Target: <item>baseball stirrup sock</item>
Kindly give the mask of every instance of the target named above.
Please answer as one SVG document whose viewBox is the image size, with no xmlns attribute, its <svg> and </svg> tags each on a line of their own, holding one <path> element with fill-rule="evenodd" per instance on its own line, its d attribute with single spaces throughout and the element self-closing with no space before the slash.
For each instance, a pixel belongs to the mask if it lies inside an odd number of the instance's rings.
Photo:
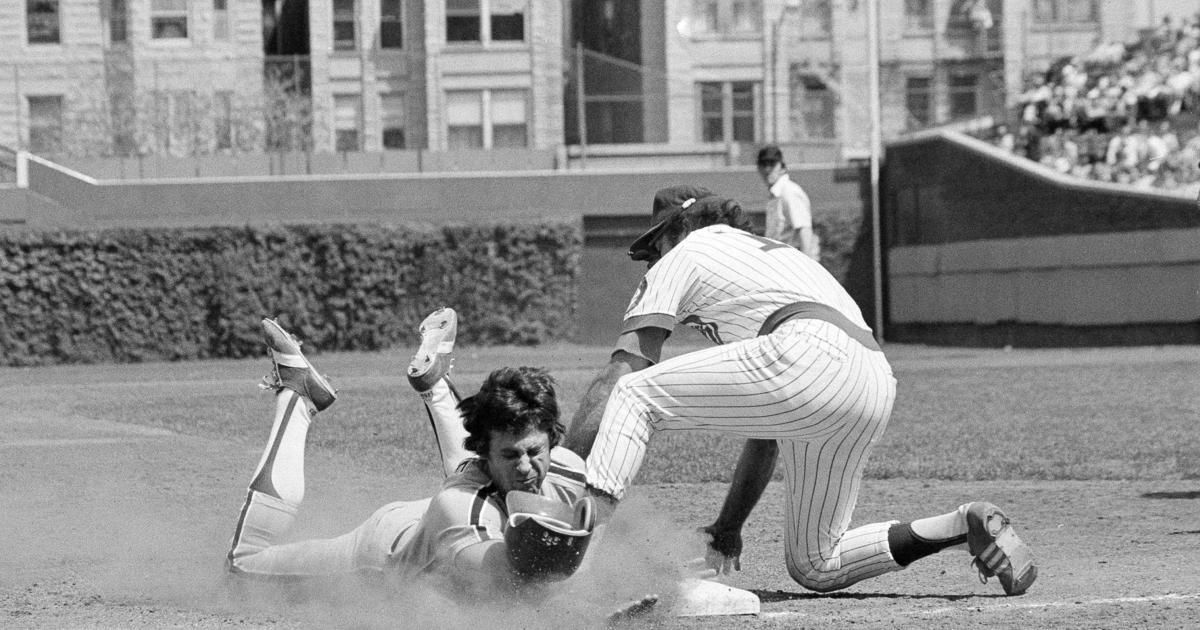
<svg viewBox="0 0 1200 630">
<path fill-rule="evenodd" d="M 275 395 L 276 408 L 275 417 L 269 440 L 249 488 L 294 504 L 300 504 L 304 494 L 304 451 L 310 420 L 309 412 L 300 395 L 290 390 L 281 390 Z"/>
<path fill-rule="evenodd" d="M 971 504 L 967 503 L 959 506 L 955 511 L 935 516 L 915 520 L 910 523 L 913 533 L 924 540 L 937 541 L 965 536 L 968 532 L 969 527 L 966 518 L 967 511 Z"/>
<path fill-rule="evenodd" d="M 468 435 L 463 423 L 463 418 L 458 408 L 461 398 L 453 384 L 447 376 L 438 381 L 428 390 L 420 393 L 429 417 L 442 463 L 444 476 L 449 476 L 454 473 L 463 460 L 475 456 L 465 448 L 464 443 Z"/>
<path fill-rule="evenodd" d="M 933 554 L 945 549 L 961 545 L 966 542 L 966 533 L 952 538 L 936 540 L 925 539 L 915 533 L 910 523 L 898 523 L 888 529 L 888 542 L 893 559 L 901 566 L 906 566 L 919 559 Z"/>
</svg>

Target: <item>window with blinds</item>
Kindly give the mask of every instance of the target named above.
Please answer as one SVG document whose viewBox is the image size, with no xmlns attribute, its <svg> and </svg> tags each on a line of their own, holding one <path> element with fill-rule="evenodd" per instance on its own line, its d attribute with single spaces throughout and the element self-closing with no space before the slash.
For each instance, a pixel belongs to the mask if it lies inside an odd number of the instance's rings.
<svg viewBox="0 0 1200 630">
<path fill-rule="evenodd" d="M 151 36 L 155 39 L 186 39 L 188 35 L 188 0 L 151 0 L 150 6 L 151 16 Z"/>
</svg>

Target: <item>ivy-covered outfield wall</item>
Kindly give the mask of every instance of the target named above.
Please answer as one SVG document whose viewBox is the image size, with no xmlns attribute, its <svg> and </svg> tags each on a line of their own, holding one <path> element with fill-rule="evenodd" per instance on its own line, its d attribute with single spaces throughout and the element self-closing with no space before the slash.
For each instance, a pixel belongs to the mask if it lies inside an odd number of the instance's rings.
<svg viewBox="0 0 1200 630">
<path fill-rule="evenodd" d="M 412 331 L 432 308 L 451 304 L 473 324 L 459 335 L 466 342 L 530 344 L 572 337 L 582 237 L 578 220 L 519 224 L 427 226 L 364 224 L 196 228 L 117 229 L 85 232 L 0 232 L 0 364 L 11 366 L 243 357 L 263 352 L 258 321 L 265 316 L 278 317 L 287 328 L 322 350 L 376 350 L 411 341 Z"/>
</svg>

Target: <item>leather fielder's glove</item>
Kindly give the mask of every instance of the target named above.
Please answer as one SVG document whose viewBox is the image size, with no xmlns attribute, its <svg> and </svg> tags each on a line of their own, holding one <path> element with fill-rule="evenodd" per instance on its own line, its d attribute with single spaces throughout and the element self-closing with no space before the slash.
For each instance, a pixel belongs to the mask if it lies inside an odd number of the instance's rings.
<svg viewBox="0 0 1200 630">
<path fill-rule="evenodd" d="M 513 490 L 509 492 L 506 500 L 509 516 L 504 537 L 511 568 L 516 575 L 527 580 L 552 581 L 568 578 L 579 568 L 588 547 L 595 524 L 595 511 L 592 497 L 585 497 L 572 505 L 558 500 L 531 493 Z"/>
</svg>

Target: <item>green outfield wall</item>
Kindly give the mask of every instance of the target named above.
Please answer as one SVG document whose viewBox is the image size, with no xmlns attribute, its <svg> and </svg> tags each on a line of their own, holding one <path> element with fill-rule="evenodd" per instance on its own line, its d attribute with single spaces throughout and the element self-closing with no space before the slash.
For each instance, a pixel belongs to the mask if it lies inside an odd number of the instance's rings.
<svg viewBox="0 0 1200 630">
<path fill-rule="evenodd" d="M 1200 343 L 1200 217 L 1195 198 L 1067 177 L 962 134 L 941 132 L 912 137 L 887 147 L 883 181 L 883 232 L 886 249 L 887 338 L 896 341 L 995 346 L 1035 346 Z"/>
<path fill-rule="evenodd" d="M 435 225 L 562 220 L 579 220 L 583 236 L 574 320 L 575 340 L 588 343 L 609 343 L 616 337 L 625 305 L 646 267 L 627 258 L 627 245 L 648 226 L 651 197 L 662 186 L 689 183 L 705 186 L 722 195 L 738 198 L 761 226 L 767 191 L 753 167 L 743 166 L 714 169 L 479 172 L 466 173 L 382 174 L 182 178 L 127 181 L 99 179 L 44 160 L 30 159 L 28 169 L 28 212 L 22 228 L 37 230 L 97 230 L 135 228 L 192 228 L 324 223 L 423 224 Z M 817 231 L 823 240 L 823 263 L 850 288 L 871 322 L 873 289 L 869 232 L 863 230 L 863 216 L 869 202 L 863 167 L 849 164 L 793 167 L 791 172 L 811 196 Z"/>
</svg>

